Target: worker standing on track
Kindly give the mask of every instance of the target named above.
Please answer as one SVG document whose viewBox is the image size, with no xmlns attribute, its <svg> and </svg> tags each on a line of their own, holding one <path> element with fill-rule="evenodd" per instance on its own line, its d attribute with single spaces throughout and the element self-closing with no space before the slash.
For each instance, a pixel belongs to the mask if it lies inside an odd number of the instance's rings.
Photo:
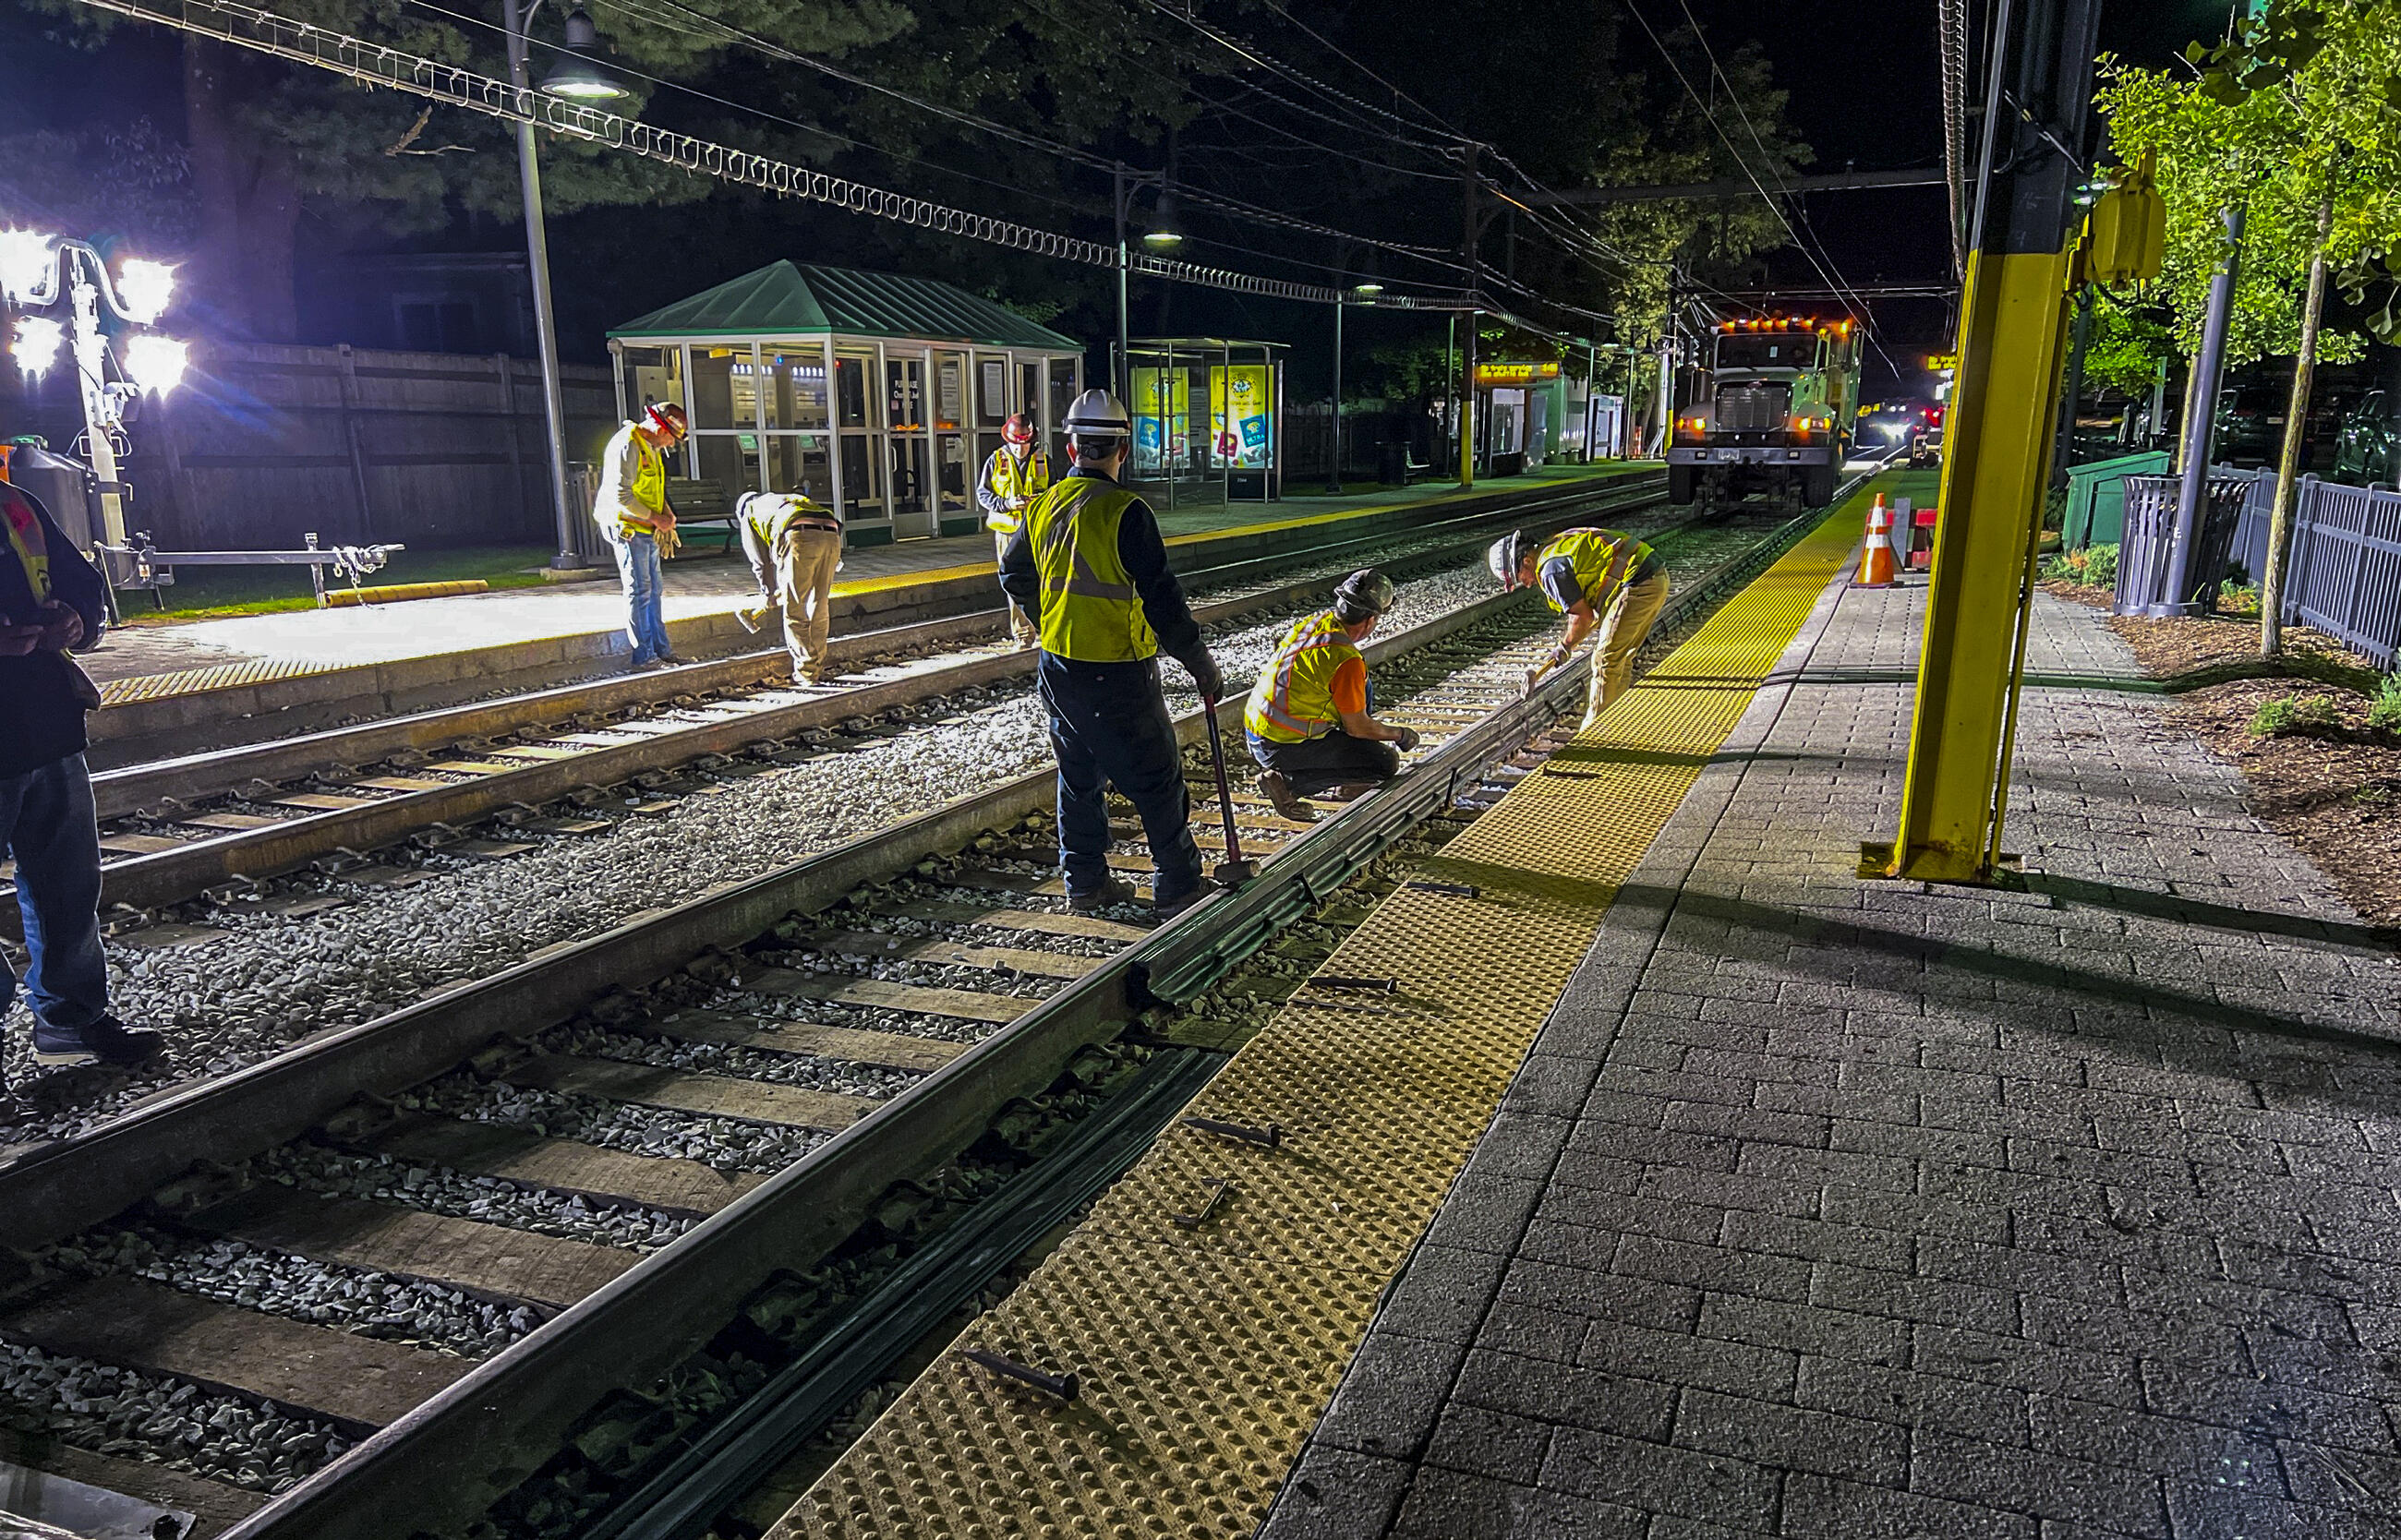
<svg viewBox="0 0 2401 1540">
<path fill-rule="evenodd" d="M 90 776 L 84 757 L 87 713 L 102 704 L 97 688 L 68 654 L 98 643 L 107 601 L 103 579 L 34 496 L 0 481 L 0 851 L 15 861 L 14 882 L 30 962 L 22 984 L 33 1012 L 33 1059 L 41 1067 L 136 1066 L 158 1055 L 162 1043 L 158 1032 L 128 1029 L 112 1015 L 99 916 L 103 865 Z M 10 1010 L 20 983 L 7 960 L 0 957 L 0 1019 Z"/>
<path fill-rule="evenodd" d="M 1364 568 L 1337 586 L 1332 607 L 1303 619 L 1293 627 L 1259 676 L 1246 704 L 1245 726 L 1248 746 L 1262 768 L 1261 789 L 1283 816 L 1308 823 L 1316 816 L 1303 797 L 1327 793 L 1341 800 L 1363 794 L 1399 774 L 1400 754 L 1418 746 L 1414 729 L 1379 723 L 1372 715 L 1366 664 L 1359 647 L 1393 603 L 1393 584 L 1378 571 Z"/>
<path fill-rule="evenodd" d="M 977 495 L 988 527 L 995 536 L 996 556 L 1005 554 L 1009 541 L 1021 525 L 1025 509 L 1051 485 L 1048 455 L 1034 446 L 1034 426 L 1022 413 L 1009 415 L 1002 429 L 1002 445 L 995 449 L 983 467 Z M 1030 647 L 1039 643 L 1038 627 L 1031 612 L 1012 602 L 1009 606 L 1012 630 L 1020 647 Z"/>
<path fill-rule="evenodd" d="M 1007 594 L 1038 621 L 1037 690 L 1048 711 L 1058 771 L 1058 819 L 1062 865 L 1071 907 L 1084 912 L 1132 901 L 1132 888 L 1110 873 L 1107 787 L 1111 783 L 1133 803 L 1146 833 L 1155 870 L 1152 909 L 1162 920 L 1189 907 L 1203 893 L 1200 856 L 1188 826 L 1189 803 L 1179 747 L 1161 690 L 1157 654 L 1163 651 L 1185 664 L 1204 702 L 1214 707 L 1224 683 L 1168 563 L 1157 521 L 1144 501 L 1118 483 L 1131 446 L 1131 423 L 1124 405 L 1104 389 L 1079 396 L 1066 420 L 1073 471 L 1034 500 L 1001 553 L 1001 583 Z"/>
<path fill-rule="evenodd" d="M 613 551 L 626 599 L 632 668 L 681 662 L 669 647 L 663 616 L 663 557 L 674 549 L 676 520 L 666 496 L 667 474 L 665 452 L 675 447 L 688 432 L 684 408 L 670 402 L 650 405 L 641 418 L 623 424 L 604 448 L 593 516 Z"/>
<path fill-rule="evenodd" d="M 735 523 L 759 588 L 760 603 L 737 610 L 737 620 L 754 632 L 769 608 L 781 606 L 784 639 L 791 658 L 795 680 L 811 685 L 822 684 L 826 674 L 831 587 L 842 566 L 843 525 L 837 513 L 800 493 L 746 493 L 735 504 Z"/>
<path fill-rule="evenodd" d="M 1578 646 L 1598 628 L 1599 632 L 1583 727 L 1588 728 L 1630 685 L 1634 657 L 1654 623 L 1669 591 L 1667 565 L 1650 545 L 1630 535 L 1607 529 L 1581 528 L 1566 530 L 1538 547 L 1516 531 L 1491 545 L 1487 563 L 1506 592 L 1538 583 L 1552 608 L 1570 617 L 1565 635 L 1547 659 L 1528 674 L 1528 688 L 1548 672 L 1566 662 Z"/>
</svg>

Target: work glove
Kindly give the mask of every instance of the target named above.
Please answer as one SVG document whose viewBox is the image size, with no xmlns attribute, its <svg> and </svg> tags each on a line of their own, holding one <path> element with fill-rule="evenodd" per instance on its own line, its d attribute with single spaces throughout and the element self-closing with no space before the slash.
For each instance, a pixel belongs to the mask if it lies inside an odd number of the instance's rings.
<svg viewBox="0 0 2401 1540">
<path fill-rule="evenodd" d="M 1181 660 L 1192 675 L 1197 691 L 1204 701 L 1214 702 L 1224 699 L 1224 682 L 1217 664 L 1205 647 L 1199 647 L 1191 656 Z"/>
<path fill-rule="evenodd" d="M 742 606 L 735 612 L 735 618 L 748 633 L 757 634 L 773 606 L 765 601 L 758 604 Z"/>
<path fill-rule="evenodd" d="M 1405 753 L 1414 751 L 1420 743 L 1420 735 L 1413 729 L 1404 726 L 1397 726 L 1393 730 L 1399 735 L 1394 741 L 1401 751 Z"/>
</svg>

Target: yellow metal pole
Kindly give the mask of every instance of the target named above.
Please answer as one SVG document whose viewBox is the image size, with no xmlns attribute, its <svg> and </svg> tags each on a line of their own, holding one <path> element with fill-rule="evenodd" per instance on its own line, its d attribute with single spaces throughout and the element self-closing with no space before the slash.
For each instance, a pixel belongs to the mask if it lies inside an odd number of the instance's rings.
<svg viewBox="0 0 2401 1540">
<path fill-rule="evenodd" d="M 2007 0 L 2001 12 L 2019 110 L 2011 119 L 1997 112 L 2003 69 L 1994 69 L 1977 213 L 1962 303 L 1959 345 L 1899 830 L 1894 842 L 1863 850 L 1862 874 L 1942 881 L 1984 881 L 1997 860 L 2018 690 L 2031 616 L 2029 576 L 2056 431 L 2066 332 L 2066 285 L 2075 223 L 2069 185 L 2080 170 L 2065 148 L 2081 141 L 2090 97 L 2099 0 Z"/>
</svg>

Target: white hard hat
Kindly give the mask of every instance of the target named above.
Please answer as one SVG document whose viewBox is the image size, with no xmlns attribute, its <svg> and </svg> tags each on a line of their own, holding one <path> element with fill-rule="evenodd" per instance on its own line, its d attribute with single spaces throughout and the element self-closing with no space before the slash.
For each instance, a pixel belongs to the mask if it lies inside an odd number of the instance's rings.
<svg viewBox="0 0 2401 1540">
<path fill-rule="evenodd" d="M 1501 581 L 1505 591 L 1512 590 L 1516 586 L 1518 570 L 1524 547 L 1523 531 L 1515 531 L 1492 543 L 1488 552 L 1488 566 L 1495 579 Z"/>
<path fill-rule="evenodd" d="M 1092 439 L 1128 437 L 1132 433 L 1130 418 L 1124 404 L 1104 389 L 1093 388 L 1083 393 L 1072 403 L 1065 419 L 1065 427 L 1070 436 Z"/>
</svg>

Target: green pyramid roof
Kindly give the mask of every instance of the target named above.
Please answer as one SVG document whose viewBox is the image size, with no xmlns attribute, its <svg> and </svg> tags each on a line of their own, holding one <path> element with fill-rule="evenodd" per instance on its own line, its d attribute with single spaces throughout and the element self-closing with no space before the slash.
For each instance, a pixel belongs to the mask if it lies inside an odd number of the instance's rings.
<svg viewBox="0 0 2401 1540">
<path fill-rule="evenodd" d="M 1080 353 L 1082 344 L 944 281 L 779 261 L 628 321 L 608 333 L 611 338 L 773 336 L 825 333 L 971 343 L 990 346 Z"/>
</svg>

